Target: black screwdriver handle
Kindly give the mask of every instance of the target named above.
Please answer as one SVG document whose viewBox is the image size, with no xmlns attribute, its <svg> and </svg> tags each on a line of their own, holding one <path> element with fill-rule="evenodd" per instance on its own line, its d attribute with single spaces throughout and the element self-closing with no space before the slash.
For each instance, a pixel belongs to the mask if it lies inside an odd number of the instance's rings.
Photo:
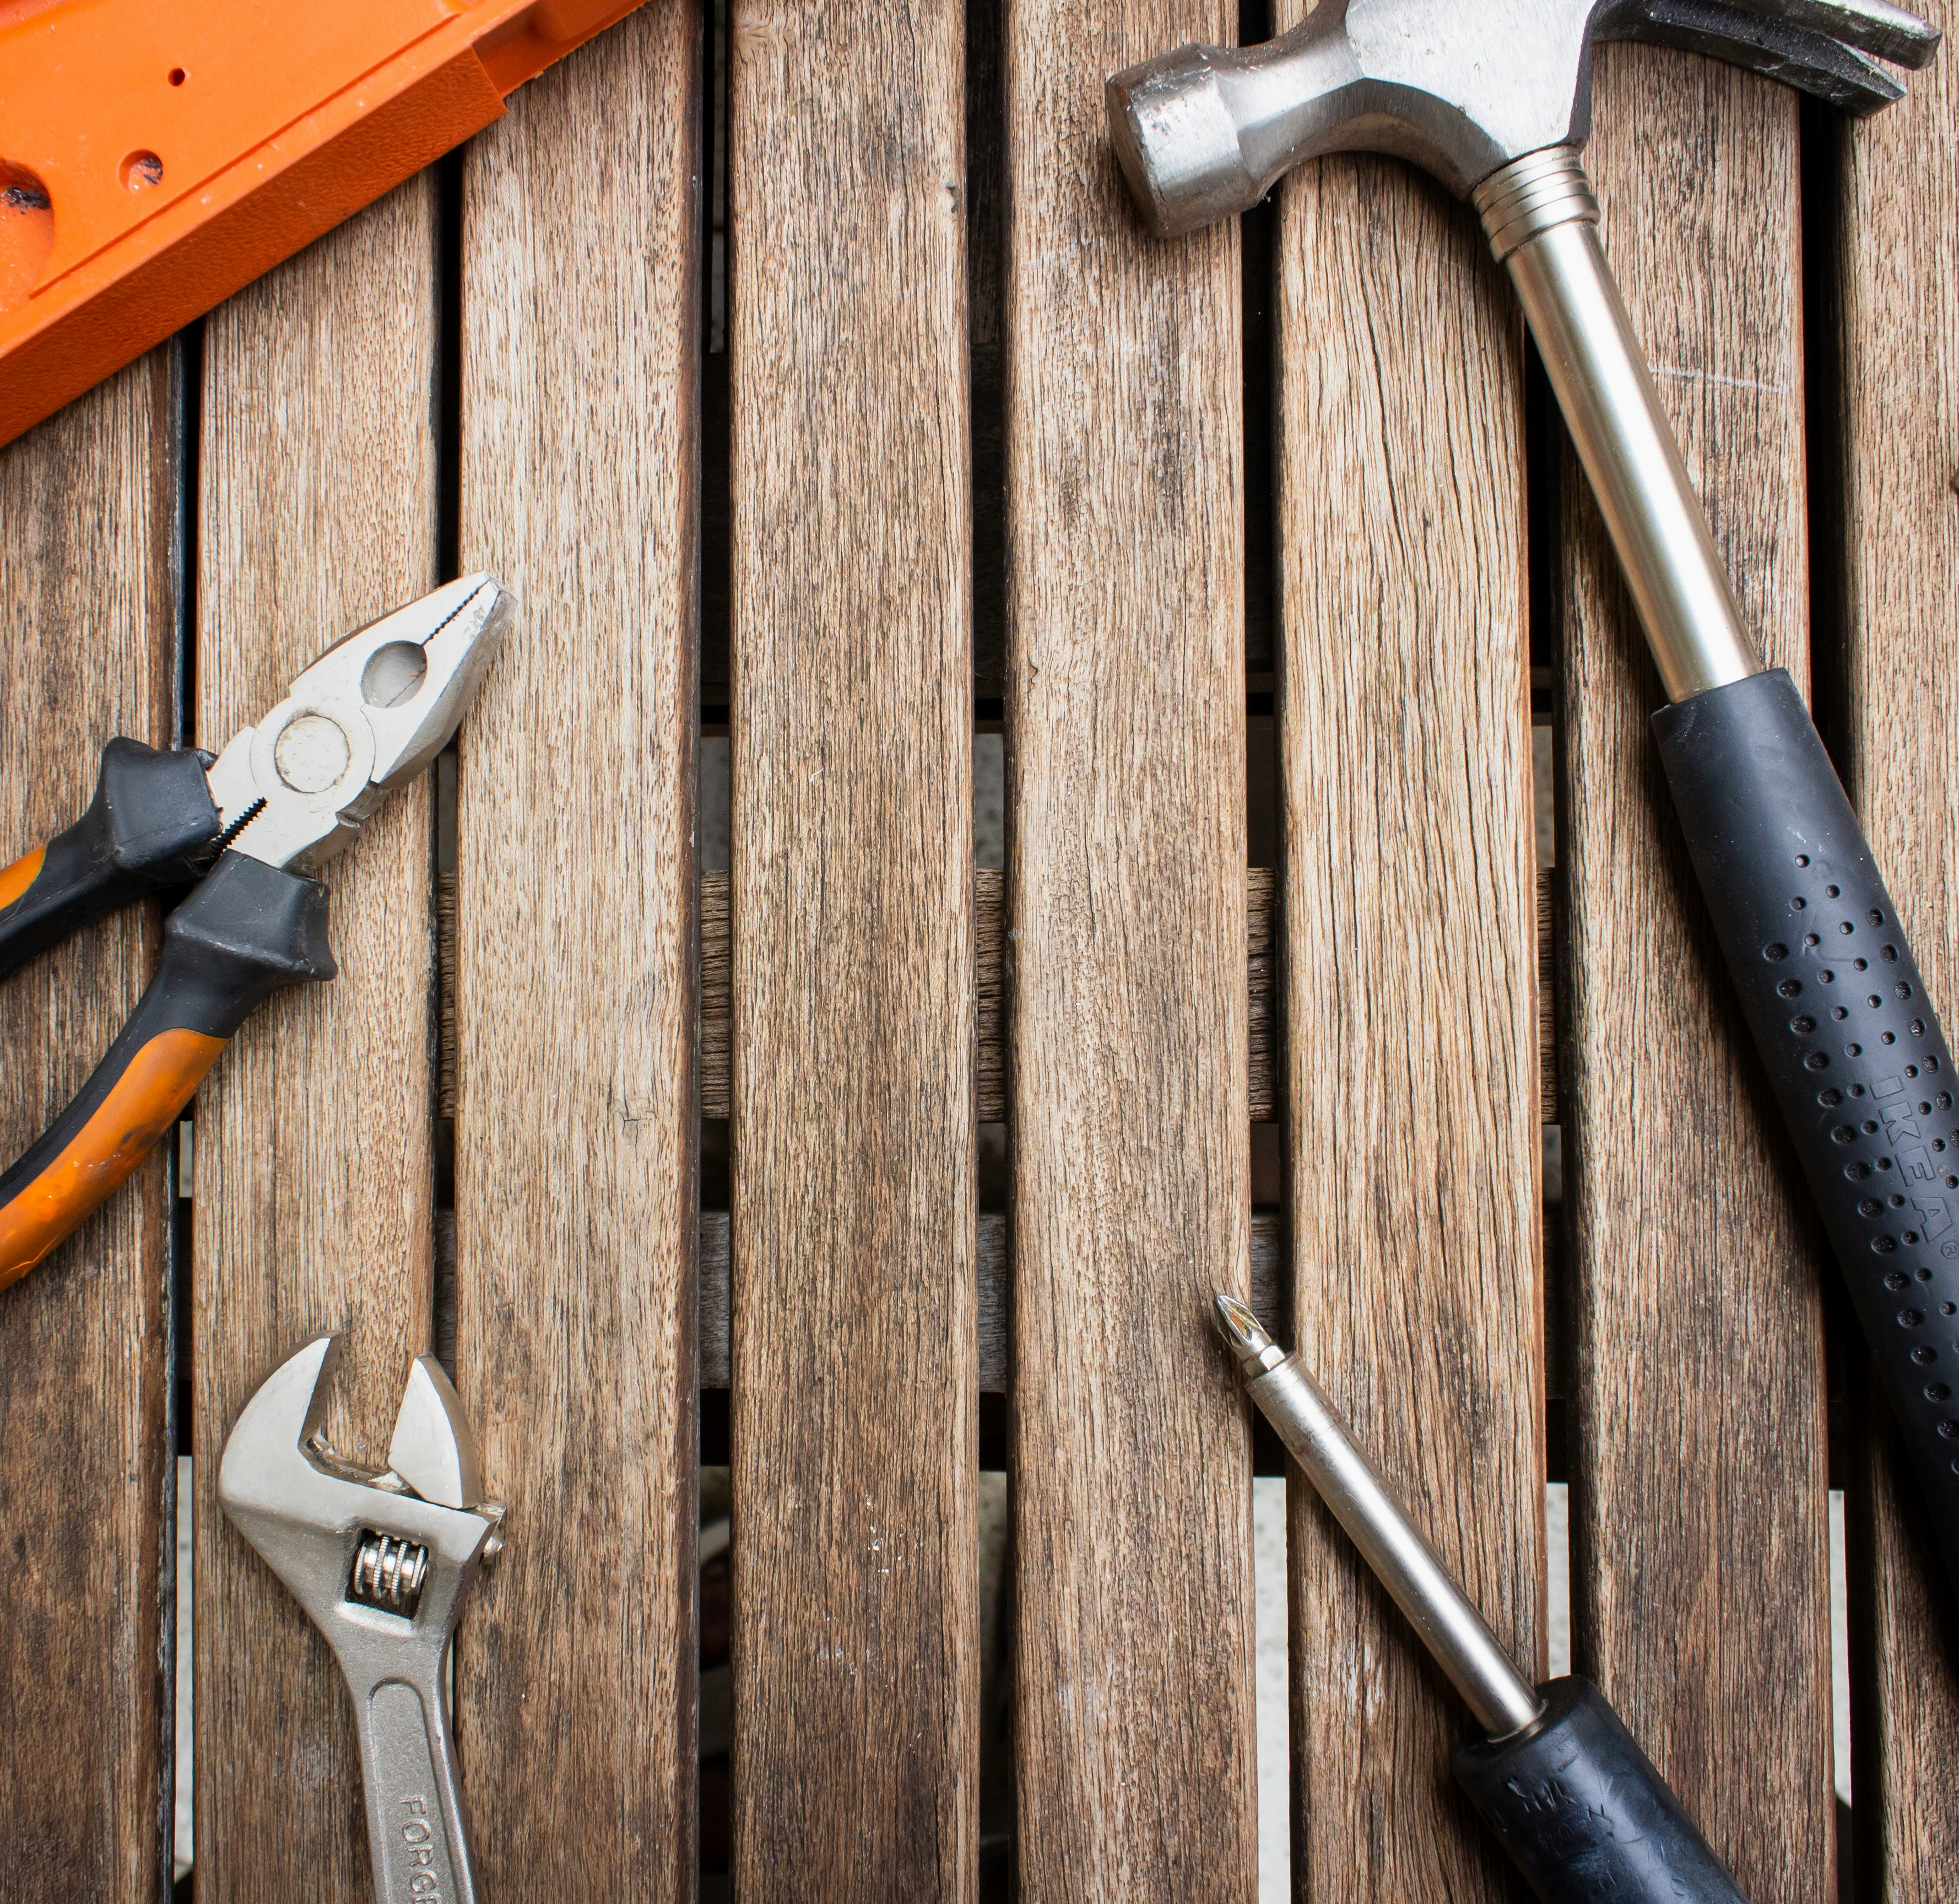
<svg viewBox="0 0 1959 1904">
<path fill-rule="evenodd" d="M 245 1017 L 271 992 L 300 982 L 332 979 L 336 970 L 326 938 L 326 890 L 322 884 L 230 851 L 166 922 L 160 967 L 126 1025 L 74 1100 L 36 1143 L 0 1176 L 0 1290 L 33 1268 L 125 1180 L 180 1113 Z"/>
<path fill-rule="evenodd" d="M 1949 1579 L 1959 1584 L 1959 1111 L 1953 1059 L 1891 901 L 1856 816 L 1789 675 L 1777 669 L 1704 692 L 1660 710 L 1653 722 L 1694 865 L 1748 1023 L 1895 1413 L 1935 1527 Z"/>
<path fill-rule="evenodd" d="M 84 815 L 64 832 L 0 871 L 0 979 L 94 919 L 145 893 L 187 884 L 208 865 L 221 823 L 205 774 L 211 757 L 195 751 L 165 752 L 119 737 L 103 747 L 95 795 Z"/>
<path fill-rule="evenodd" d="M 1574 1675 L 1539 1687 L 1546 1704 L 1538 1719 L 1509 1737 L 1478 1740 L 1459 1748 L 1453 1761 L 1457 1777 L 1538 1897 L 1549 1904 L 1747 1904 L 1744 1895 L 1595 1686 Z"/>
</svg>

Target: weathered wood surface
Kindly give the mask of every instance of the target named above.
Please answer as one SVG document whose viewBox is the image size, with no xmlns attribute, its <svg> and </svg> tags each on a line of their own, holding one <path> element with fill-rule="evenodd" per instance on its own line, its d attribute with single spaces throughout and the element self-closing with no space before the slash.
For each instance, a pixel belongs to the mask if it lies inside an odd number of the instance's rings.
<svg viewBox="0 0 1959 1904">
<path fill-rule="evenodd" d="M 1713 935 L 1668 795 L 1647 718 L 1665 700 L 1582 474 L 1568 452 L 1562 473 L 1563 727 L 1568 776 L 1567 1290 L 1573 1341 L 1573 1637 L 1574 1663 L 1599 1683 L 1753 1900 L 1815 1899 L 1834 1884 L 1822 1277 L 1832 1273 Z M 1694 56 L 1611 46 L 1601 59 L 1589 164 L 1602 206 L 1602 233 L 1737 593 L 1766 657 L 1807 684 L 1808 623 L 1795 98 L 1788 90 Z"/>
<path fill-rule="evenodd" d="M 1004 1212 L 982 1212 L 977 1223 L 977 1363 L 981 1392 L 1005 1395 L 1011 1387 L 1011 1346 L 1009 1329 L 1011 1265 L 1007 1217 Z M 701 1214 L 699 1382 L 703 1389 L 727 1387 L 730 1363 L 729 1222 L 728 1212 L 710 1211 Z M 1249 1300 L 1256 1312 L 1277 1335 L 1291 1327 L 1284 1310 L 1287 1280 L 1281 1220 L 1275 1213 L 1255 1213 L 1251 1224 Z"/>
<path fill-rule="evenodd" d="M 170 1255 L 166 1168 L 160 1153 L 42 1265 L 0 1299 L 0 1723 L 12 1744 L 0 1769 L 0 1861 L 8 1895 L 27 1904 L 153 1896 L 171 1853 L 158 1800 L 171 1723 L 170 1578 L 160 1571 L 174 1509 L 174 1452 L 167 1430 Z M 0 679 L 0 863 L 71 823 L 91 798 L 101 745 L 119 733 L 164 747 L 174 739 L 177 674 L 178 346 L 164 345 L 0 452 L 0 619 L 8 646 Z M 159 944 L 157 909 L 131 908 L 33 962 L 0 988 L 0 1047 L 7 1055 L 0 1150 L 10 1160 L 37 1135 L 81 1087 L 141 992 Z"/>
<path fill-rule="evenodd" d="M 1521 321 L 1470 214 L 1409 166 L 1368 157 L 1310 165 L 1282 187 L 1278 251 L 1279 658 L 1290 1179 L 1295 1338 L 1501 1638 L 1526 1662 L 1544 1645 L 1536 904 L 1525 563 Z M 1460 1900 L 1514 1894 L 1446 1768 L 1462 1721 L 1393 1607 L 1308 1487 L 1294 1486 L 1290 1515 L 1295 1894 L 1305 1899 Z"/>
<path fill-rule="evenodd" d="M 977 1883 L 978 1658 L 970 447 L 965 331 L 963 8 L 950 0 L 900 10 L 878 0 L 808 0 L 734 11 L 730 139 L 732 1051 L 733 1883 L 747 1904 L 793 1897 L 972 1898 Z"/>
<path fill-rule="evenodd" d="M 1006 44 L 1008 138 L 1008 798 L 1013 1195 L 1019 1875 L 1029 1899 L 1245 1899 L 1256 1879 L 1249 1447 L 1243 1404 L 1208 1332 L 1211 1290 L 1246 1288 L 1249 1202 L 1243 532 L 1238 232 L 1230 224 L 1165 246 L 1141 231 L 1106 141 L 1105 75 L 1183 39 L 1228 40 L 1236 9 L 1211 0 L 1082 9 L 1041 0 L 1011 12 Z"/>
<path fill-rule="evenodd" d="M 485 1482 L 510 1505 L 507 1549 L 481 1582 L 457 1646 L 458 1729 L 484 1896 L 509 1904 L 588 1897 L 679 1902 L 693 1896 L 696 1860 L 695 1671 L 696 836 L 700 19 L 688 0 L 666 0 L 636 14 L 513 97 L 510 116 L 470 147 L 464 172 L 462 566 L 498 573 L 519 598 L 519 620 L 461 737 L 458 771 L 457 1360 L 460 1393 L 481 1441 Z"/>
<path fill-rule="evenodd" d="M 1004 872 L 995 867 L 975 869 L 973 898 L 976 964 L 976 1063 L 978 1119 L 982 1122 L 1003 1122 L 1008 1112 L 1008 1001 Z M 1276 1017 L 1273 931 L 1276 881 L 1271 868 L 1251 868 L 1246 873 L 1246 959 L 1249 992 L 1248 1037 L 1250 1120 L 1256 1123 L 1276 1119 Z M 729 875 L 708 872 L 702 880 L 702 1103 L 703 1115 L 719 1118 L 729 1115 L 729 1036 L 732 1007 Z"/>
<path fill-rule="evenodd" d="M 1929 71 L 1912 76 L 1907 99 L 1840 136 L 1843 414 L 1827 421 L 1840 430 L 1845 508 L 1824 519 L 1844 524 L 1843 601 L 1845 699 L 1840 763 L 1950 1038 L 1959 1024 L 1959 881 L 1954 856 L 1952 789 L 1959 783 L 1959 674 L 1954 667 L 1954 631 L 1959 627 L 1959 455 L 1951 431 L 1959 401 L 1959 87 L 1950 41 Z M 1860 1429 L 1849 1486 L 1856 1855 L 1866 1899 L 1926 1904 L 1959 1895 L 1959 1798 L 1949 1771 L 1959 1751 L 1959 1658 L 1951 1598 L 1875 1382 L 1859 1372 L 1852 1417 Z"/>
<path fill-rule="evenodd" d="M 224 1517 L 216 1497 L 217 1456 L 240 1407 L 271 1369 L 319 1333 L 341 1332 L 344 1353 L 325 1426 L 341 1452 L 381 1466 L 410 1360 L 428 1346 L 433 1267 L 433 817 L 428 788 L 399 790 L 327 871 L 336 980 L 278 995 L 249 1019 L 197 1100 L 193 1246 L 196 1477 L 195 1783 L 198 1900 L 362 1893 L 372 1887 L 353 1715 L 330 1652 L 294 1599 Z M 198 522 L 195 740 L 213 749 L 278 702 L 291 680 L 330 641 L 431 587 L 437 567 L 435 188 L 429 175 L 406 185 L 215 310 L 205 325 Z"/>
<path fill-rule="evenodd" d="M 1328 161 L 1286 186 L 1280 255 L 1287 885 L 1243 878 L 1238 252 L 1228 231 L 1163 246 L 1142 239 L 1109 166 L 1100 84 L 1110 68 L 1186 36 L 1228 37 L 1220 2 L 976 11 L 983 96 L 961 96 L 962 9 L 745 4 L 735 8 L 736 874 L 696 890 L 693 844 L 700 377 L 700 4 L 651 5 L 515 100 L 465 161 L 461 557 L 500 570 L 524 610 L 462 742 L 462 866 L 454 884 L 459 1377 L 512 1544 L 480 1588 L 457 1663 L 465 1777 L 486 1890 L 684 1899 L 694 1894 L 696 1384 L 735 1385 L 738 1864 L 746 1894 L 971 1896 L 975 1886 L 974 1396 L 1017 1381 L 1020 1877 L 1029 1897 L 1245 1896 L 1253 1866 L 1244 1419 L 1205 1341 L 1214 1280 L 1292 1302 L 1291 1325 L 1472 1590 L 1527 1659 L 1541 1645 L 1535 1125 L 1561 1108 L 1555 1065 L 1529 1069 L 1550 1011 L 1532 1006 L 1517 328 L 1471 219 L 1405 167 Z M 1653 753 L 1659 691 L 1581 484 L 1568 461 L 1555 474 L 1567 862 L 1557 874 L 1573 1433 L 1574 1626 L 1578 1665 L 1599 1675 L 1757 1902 L 1830 1890 L 1821 1278 L 1829 1274 L 1713 952 Z M 160 1159 L 0 1306 L 0 1854 L 30 1900 L 154 1894 L 168 1864 L 167 1176 Z M 408 1358 L 430 1325 L 432 817 L 425 789 L 392 802 L 330 873 L 336 985 L 259 1014 L 206 1087 L 198 1110 L 195 1427 L 212 1458 L 250 1387 L 318 1328 L 351 1334 L 331 1426 L 378 1456 Z M 440 247 L 432 180 L 418 181 L 216 313 L 206 332 L 192 737 L 212 744 L 262 709 L 324 641 L 436 579 Z M 1840 423 L 1823 416 L 1821 598 L 1843 621 L 1818 693 L 1858 801 L 1937 996 L 1959 998 L 1951 420 L 1959 404 L 1959 147 L 1948 54 L 1883 116 L 1840 129 L 1809 182 L 1840 185 Z M 1605 237 L 1770 659 L 1808 673 L 1803 399 L 1837 340 L 1800 334 L 1795 108 L 1789 96 L 1678 54 L 1608 49 L 1591 157 Z M 174 728 L 177 359 L 161 351 L 0 455 L 0 594 L 15 646 L 0 685 L 0 818 L 17 844 L 72 818 L 119 731 L 161 741 Z M 1459 1716 L 1310 1503 L 1291 1529 L 1299 1894 L 1423 1899 L 1512 1894 L 1441 1770 Z M 325 1650 L 216 1506 L 202 1464 L 198 1524 L 199 1883 L 204 1897 L 366 1894 L 357 1753 Z M 1933 1904 L 1959 1890 L 1951 1605 L 1878 1404 L 1849 1380 L 1857 1850 L 1865 1899 Z M 155 914 L 133 909 L 1 990 L 19 1145 L 65 1100 L 135 998 L 156 947 Z M 973 601 L 1009 595 L 1014 863 L 976 875 L 967 842 Z M 1290 1100 L 1291 1225 L 1245 1211 L 1244 1128 Z M 694 1208 L 696 1110 L 738 1122 L 734 1218 Z M 1011 1119 L 1012 1215 L 974 1217 L 970 1120 Z M 999 111 L 1009 136 L 964 175 L 962 122 Z"/>
</svg>

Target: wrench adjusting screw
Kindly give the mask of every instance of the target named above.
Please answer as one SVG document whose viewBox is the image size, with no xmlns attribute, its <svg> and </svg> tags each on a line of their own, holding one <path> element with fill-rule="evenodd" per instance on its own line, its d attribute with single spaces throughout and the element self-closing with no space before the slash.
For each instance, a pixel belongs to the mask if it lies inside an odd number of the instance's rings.
<svg viewBox="0 0 1959 1904">
<path fill-rule="evenodd" d="M 348 1600 L 411 1619 L 417 1609 L 429 1561 L 427 1547 L 365 1528 L 356 1550 L 347 1592 Z"/>
</svg>

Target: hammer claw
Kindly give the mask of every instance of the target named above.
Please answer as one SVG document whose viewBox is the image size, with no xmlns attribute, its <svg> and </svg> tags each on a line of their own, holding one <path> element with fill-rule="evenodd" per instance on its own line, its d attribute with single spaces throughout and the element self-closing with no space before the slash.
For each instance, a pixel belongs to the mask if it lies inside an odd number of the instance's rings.
<svg viewBox="0 0 1959 1904">
<path fill-rule="evenodd" d="M 1834 10 L 1834 0 L 1615 0 L 1595 24 L 1595 37 L 1660 44 L 1697 52 L 1754 71 L 1821 98 L 1853 116 L 1866 116 L 1901 97 L 1903 88 L 1888 71 L 1849 44 L 1794 21 L 1796 14 Z"/>
<path fill-rule="evenodd" d="M 1730 0 L 1737 9 L 1835 41 L 1867 55 L 1914 71 L 1924 68 L 1933 57 L 1942 37 L 1940 30 L 1924 19 L 1888 0 Z"/>
</svg>

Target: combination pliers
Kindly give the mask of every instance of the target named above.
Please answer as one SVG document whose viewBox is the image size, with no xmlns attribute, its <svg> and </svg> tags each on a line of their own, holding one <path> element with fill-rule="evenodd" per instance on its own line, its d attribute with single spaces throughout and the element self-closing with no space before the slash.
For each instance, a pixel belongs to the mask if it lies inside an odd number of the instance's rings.
<svg viewBox="0 0 1959 1904">
<path fill-rule="evenodd" d="M 499 648 L 514 602 L 494 579 L 481 573 L 449 584 L 339 640 L 298 676 L 270 714 L 235 735 L 220 754 L 161 751 L 120 737 L 103 748 L 97 788 L 87 812 L 64 833 L 0 871 L 0 978 L 89 922 L 144 894 L 192 888 L 166 919 L 159 969 L 119 1036 L 68 1109 L 0 1178 L 0 1288 L 35 1266 L 117 1188 L 176 1120 L 241 1022 L 274 991 L 336 975 L 326 933 L 326 889 L 313 874 L 346 846 L 389 792 L 425 770 L 454 731 Z"/>
</svg>

